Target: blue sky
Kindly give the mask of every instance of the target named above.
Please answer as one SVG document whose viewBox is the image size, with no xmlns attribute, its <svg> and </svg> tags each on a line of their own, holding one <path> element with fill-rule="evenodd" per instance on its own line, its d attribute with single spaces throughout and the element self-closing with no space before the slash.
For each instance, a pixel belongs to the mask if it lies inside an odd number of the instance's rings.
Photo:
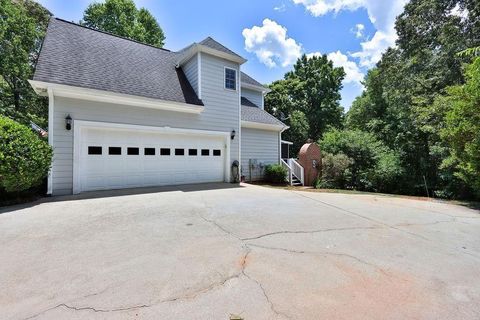
<svg viewBox="0 0 480 320">
<path fill-rule="evenodd" d="M 248 60 L 241 68 L 262 83 L 268 83 L 282 78 L 285 73 L 290 70 L 297 57 L 304 53 L 308 55 L 327 54 L 335 65 L 344 67 L 347 73 L 342 92 L 342 104 L 347 110 L 355 97 L 361 93 L 362 89 L 360 82 L 367 70 L 377 62 L 382 52 L 389 46 L 393 45 L 396 37 L 393 27 L 394 19 L 402 10 L 405 0 L 254 0 L 236 1 L 214 0 L 197 1 L 171 0 L 156 1 L 152 0 L 136 0 L 137 7 L 145 7 L 154 15 L 164 31 L 166 38 L 165 49 L 178 50 L 193 42 L 198 42 L 209 35 Z M 57 17 L 76 22 L 80 20 L 85 9 L 91 1 L 39 0 L 47 8 Z"/>
</svg>

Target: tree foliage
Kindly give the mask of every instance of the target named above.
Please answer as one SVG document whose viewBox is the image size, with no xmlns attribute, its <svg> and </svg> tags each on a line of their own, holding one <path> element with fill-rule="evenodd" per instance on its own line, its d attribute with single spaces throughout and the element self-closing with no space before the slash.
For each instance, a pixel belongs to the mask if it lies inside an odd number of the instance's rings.
<svg viewBox="0 0 480 320">
<path fill-rule="evenodd" d="M 146 8 L 137 9 L 133 0 L 106 0 L 105 2 L 99 3 L 93 3 L 88 6 L 80 23 L 86 26 L 138 41 L 144 43 L 146 43 L 159 48 L 163 47 L 165 40 L 165 36 L 159 24 L 150 12 Z"/>
<path fill-rule="evenodd" d="M 285 74 L 285 79 L 273 82 L 270 86 L 271 92 L 266 96 L 265 109 L 291 127 L 284 133 L 283 137 L 294 142 L 293 153 L 295 154 L 308 138 L 318 140 L 330 127 L 337 128 L 342 127 L 343 117 L 343 109 L 339 103 L 341 97 L 340 92 L 345 74 L 343 68 L 336 68 L 326 55 L 308 58 L 305 54 L 295 62 L 293 70 Z"/>
<path fill-rule="evenodd" d="M 346 127 L 350 129 L 358 129 L 372 134 L 398 155 L 404 174 L 398 178 L 397 185 L 398 192 L 410 194 L 425 194 L 425 184 L 438 195 L 453 197 L 466 197 L 469 186 L 459 178 L 458 172 L 454 172 L 453 167 L 445 165 L 445 159 L 451 154 L 452 142 L 441 137 L 442 130 L 448 122 L 447 117 L 450 107 L 444 100 L 450 86 L 460 86 L 465 82 L 464 65 L 471 62 L 472 56 L 457 53 L 480 45 L 480 2 L 472 0 L 411 0 L 405 7 L 404 11 L 396 20 L 396 30 L 398 35 L 397 46 L 386 51 L 375 68 L 369 71 L 365 80 L 365 91 L 354 102 L 346 117 Z M 458 9 L 462 14 L 454 14 Z"/>
<path fill-rule="evenodd" d="M 9 192 L 26 190 L 41 183 L 43 178 L 47 175 L 52 159 L 52 149 L 46 141 L 42 140 L 26 126 L 20 124 L 0 115 L 0 187 Z"/>
<path fill-rule="evenodd" d="M 446 96 L 438 99 L 436 103 L 446 106 L 445 126 L 440 131 L 441 137 L 446 144 L 450 146 L 448 157 L 444 159 L 442 164 L 443 168 L 451 168 L 455 176 L 464 182 L 466 185 L 471 186 L 477 197 L 480 197 L 480 58 L 476 58 L 474 62 L 467 68 L 466 75 L 467 80 L 465 84 L 448 88 Z"/>
<path fill-rule="evenodd" d="M 37 2 L 30 0 L 21 0 L 17 1 L 7 0 L 0 0 L 0 99 L 0 113 L 13 118 L 23 123 L 35 122 L 42 126 L 46 125 L 47 114 L 46 99 L 36 95 L 27 80 L 32 78 L 36 62 L 49 19 L 51 14 Z"/>
<path fill-rule="evenodd" d="M 379 191 L 384 192 L 393 190 L 397 178 L 402 174 L 402 170 L 399 159 L 393 151 L 384 145 L 381 141 L 377 140 L 373 134 L 358 130 L 339 130 L 335 129 L 325 133 L 323 138 L 319 142 L 322 151 L 339 158 L 332 158 L 331 161 L 326 163 L 326 172 L 323 172 L 323 179 L 327 182 L 331 184 L 330 180 L 339 181 L 337 178 L 333 179 L 328 178 L 329 172 L 335 172 L 335 165 L 329 165 L 330 162 L 336 161 L 343 165 L 348 164 L 346 170 L 341 179 L 343 186 L 336 186 L 345 188 L 358 190 Z"/>
</svg>

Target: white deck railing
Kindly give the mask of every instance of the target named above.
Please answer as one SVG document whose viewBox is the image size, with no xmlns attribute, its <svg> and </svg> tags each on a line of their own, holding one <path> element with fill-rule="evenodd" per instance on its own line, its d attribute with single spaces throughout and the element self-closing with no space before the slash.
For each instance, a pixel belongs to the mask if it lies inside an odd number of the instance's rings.
<svg viewBox="0 0 480 320">
<path fill-rule="evenodd" d="M 299 179 L 303 186 L 304 184 L 305 186 L 304 175 L 304 169 L 295 159 L 291 158 L 289 159 L 288 160 L 288 164 L 292 170 L 293 171 L 293 175 L 298 179 Z"/>
<path fill-rule="evenodd" d="M 293 179 L 294 177 L 298 179 L 301 183 L 303 185 L 305 185 L 304 174 L 304 168 L 294 159 L 290 159 L 292 158 L 286 160 L 281 159 L 281 165 L 288 170 L 288 181 L 290 185 L 293 185 Z"/>
</svg>

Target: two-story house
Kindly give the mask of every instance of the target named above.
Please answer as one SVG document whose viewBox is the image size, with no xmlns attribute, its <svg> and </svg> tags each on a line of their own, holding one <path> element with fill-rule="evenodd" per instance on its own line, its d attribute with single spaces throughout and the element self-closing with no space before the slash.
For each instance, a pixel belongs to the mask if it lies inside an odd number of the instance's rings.
<svg viewBox="0 0 480 320">
<path fill-rule="evenodd" d="M 224 181 L 229 182 L 237 172 L 248 180 L 260 179 L 263 165 L 280 162 L 281 133 L 289 127 L 263 110 L 265 94 L 270 90 L 241 71 L 241 65 L 247 61 L 210 37 L 176 52 L 158 48 L 58 19 L 51 18 L 31 84 L 38 94 L 49 97 L 49 143 L 54 147 L 54 158 L 48 181 L 48 193 L 56 195 L 78 193 L 83 191 L 178 184 Z"/>
</svg>

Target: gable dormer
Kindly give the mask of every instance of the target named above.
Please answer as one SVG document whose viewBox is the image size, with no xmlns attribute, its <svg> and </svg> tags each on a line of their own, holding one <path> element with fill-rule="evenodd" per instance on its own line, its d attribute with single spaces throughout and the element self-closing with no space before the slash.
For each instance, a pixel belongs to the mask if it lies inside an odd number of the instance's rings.
<svg viewBox="0 0 480 320">
<path fill-rule="evenodd" d="M 219 64 L 224 64 L 222 71 L 223 75 L 219 74 L 223 79 L 224 89 L 240 90 L 239 81 L 240 83 L 240 66 L 247 60 L 224 46 L 210 37 L 208 37 L 198 43 L 195 43 L 179 51 L 179 59 L 177 65 L 182 68 L 187 78 L 200 99 L 202 99 L 203 88 L 202 79 L 203 78 L 202 71 L 206 69 L 203 65 L 206 62 L 214 60 Z"/>
</svg>

